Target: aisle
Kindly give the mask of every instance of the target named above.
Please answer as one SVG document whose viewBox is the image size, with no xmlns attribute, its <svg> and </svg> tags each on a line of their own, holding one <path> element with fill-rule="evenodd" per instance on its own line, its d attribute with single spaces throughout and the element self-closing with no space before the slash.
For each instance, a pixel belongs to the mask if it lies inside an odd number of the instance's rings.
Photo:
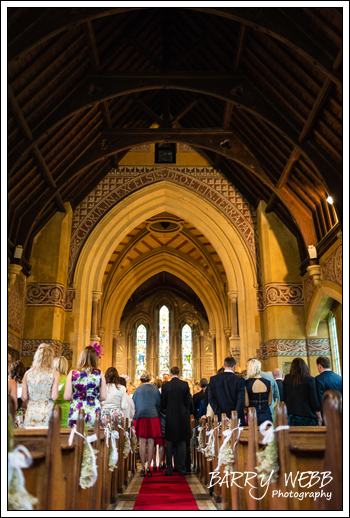
<svg viewBox="0 0 350 518">
<path fill-rule="evenodd" d="M 185 477 L 180 477 L 178 473 L 174 473 L 172 477 L 167 477 L 162 473 L 155 473 L 150 477 L 140 478 L 140 467 L 136 473 L 129 486 L 123 494 L 118 495 L 118 501 L 115 510 L 122 510 L 126 511 L 139 510 L 184 510 L 192 511 L 197 510 L 219 510 L 200 482 L 194 473 Z"/>
</svg>

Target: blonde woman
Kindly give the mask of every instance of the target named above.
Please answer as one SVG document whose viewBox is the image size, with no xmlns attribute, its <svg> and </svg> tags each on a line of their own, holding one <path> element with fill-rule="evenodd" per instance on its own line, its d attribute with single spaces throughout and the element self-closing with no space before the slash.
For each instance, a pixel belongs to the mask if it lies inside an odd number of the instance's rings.
<svg viewBox="0 0 350 518">
<path fill-rule="evenodd" d="M 33 427 L 48 427 L 51 412 L 54 406 L 54 401 L 58 398 L 59 374 L 53 367 L 54 352 L 52 348 L 49 344 L 44 343 L 40 344 L 34 356 L 32 366 L 25 374 L 23 378 L 22 393 L 22 401 L 28 401 L 24 424 L 24 428 Z"/>
<path fill-rule="evenodd" d="M 77 367 L 68 373 L 64 394 L 65 401 L 71 401 L 68 419 L 68 426 L 73 427 L 78 417 L 79 409 L 83 408 L 85 415 L 85 422 L 88 427 L 94 426 L 96 412 L 101 410 L 101 406 L 100 402 L 106 400 L 107 396 L 107 390 L 105 378 L 101 371 L 97 367 L 99 358 L 96 349 L 90 345 L 84 348 L 79 357 Z"/>
<path fill-rule="evenodd" d="M 267 379 L 261 377 L 261 363 L 255 359 L 247 360 L 246 368 L 247 366 L 247 376 L 245 382 L 245 407 L 256 407 L 258 426 L 267 420 L 272 420 L 271 411 L 269 407 L 272 402 L 272 383 Z"/>
<path fill-rule="evenodd" d="M 64 428 L 68 426 L 67 422 L 70 406 L 70 402 L 65 400 L 63 396 L 64 394 L 67 377 L 68 371 L 68 363 L 67 359 L 63 356 L 59 356 L 54 359 L 53 366 L 55 370 L 59 372 L 60 376 L 59 383 L 58 399 L 54 403 L 61 406 L 62 412 L 62 418 L 61 427 Z"/>
</svg>

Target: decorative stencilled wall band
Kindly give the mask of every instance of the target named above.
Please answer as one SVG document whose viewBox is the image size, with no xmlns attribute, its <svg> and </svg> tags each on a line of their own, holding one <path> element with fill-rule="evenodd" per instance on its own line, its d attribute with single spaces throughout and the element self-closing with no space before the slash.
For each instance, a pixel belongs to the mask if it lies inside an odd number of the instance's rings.
<svg viewBox="0 0 350 518">
<path fill-rule="evenodd" d="M 74 211 L 73 216 L 68 273 L 68 285 L 72 282 L 77 259 L 87 237 L 95 225 L 103 215 L 119 201 L 129 194 L 145 186 L 161 181 L 168 181 L 176 183 L 194 191 L 210 201 L 225 214 L 234 224 L 246 243 L 256 268 L 258 283 L 260 278 L 260 256 L 257 229 L 257 217 L 256 212 L 246 200 L 224 176 L 221 172 L 211 167 L 174 167 L 170 168 L 149 166 L 125 166 L 118 169 L 112 169 L 100 183 Z"/>
<path fill-rule="evenodd" d="M 8 345 L 19 352 L 21 352 L 22 340 L 23 339 L 19 338 L 8 331 Z"/>
<path fill-rule="evenodd" d="M 322 263 L 322 277 L 323 281 L 328 280 L 342 287 L 342 244 Z"/>
<path fill-rule="evenodd" d="M 75 289 L 66 289 L 64 285 L 56 283 L 35 283 L 27 285 L 26 298 L 26 306 L 50 306 L 59 307 L 67 311 L 72 311 L 73 301 L 75 297 Z"/>
<path fill-rule="evenodd" d="M 72 357 L 73 352 L 70 348 L 70 343 L 63 343 L 59 340 L 47 339 L 22 339 L 22 351 L 21 355 L 30 357 L 34 356 L 35 353 L 40 344 L 44 343 L 49 344 L 53 347 L 55 356 L 59 356 L 61 355 L 65 356 L 68 360 L 73 358 Z"/>
<path fill-rule="evenodd" d="M 257 289 L 257 296 L 258 310 L 262 311 L 271 306 L 303 306 L 304 304 L 303 289 L 302 284 L 290 284 L 279 282 L 281 283 L 271 283 L 264 285 L 262 289 Z"/>
<path fill-rule="evenodd" d="M 307 340 L 303 339 L 278 339 L 270 340 L 266 343 L 262 343 L 257 351 L 257 357 L 262 360 L 265 360 L 271 357 L 278 357 L 282 356 L 295 357 L 329 355 L 331 355 L 331 346 L 329 338 L 311 338 Z"/>
</svg>

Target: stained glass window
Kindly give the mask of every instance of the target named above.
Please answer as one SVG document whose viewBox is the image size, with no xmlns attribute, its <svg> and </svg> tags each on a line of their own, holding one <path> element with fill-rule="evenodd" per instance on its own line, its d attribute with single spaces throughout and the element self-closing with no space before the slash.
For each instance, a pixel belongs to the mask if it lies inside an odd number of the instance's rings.
<svg viewBox="0 0 350 518">
<path fill-rule="evenodd" d="M 146 329 L 144 325 L 139 325 L 137 329 L 137 333 L 136 356 L 136 379 L 139 379 L 141 374 L 146 368 L 146 337 L 147 333 Z"/>
<path fill-rule="evenodd" d="M 182 327 L 182 379 L 192 379 L 192 331 L 190 326 L 187 324 Z"/>
<path fill-rule="evenodd" d="M 165 305 L 160 309 L 159 320 L 159 377 L 162 378 L 163 374 L 169 374 L 169 310 Z"/>
</svg>

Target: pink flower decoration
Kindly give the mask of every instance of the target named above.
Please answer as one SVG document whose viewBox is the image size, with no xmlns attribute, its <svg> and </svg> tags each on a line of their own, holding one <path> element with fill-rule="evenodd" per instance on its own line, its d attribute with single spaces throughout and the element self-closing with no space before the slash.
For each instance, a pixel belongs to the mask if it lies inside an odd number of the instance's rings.
<svg viewBox="0 0 350 518">
<path fill-rule="evenodd" d="M 99 358 L 102 358 L 100 357 L 105 354 L 102 353 L 102 349 L 103 345 L 98 343 L 99 342 L 94 342 L 93 344 L 89 344 L 89 346 L 93 347 L 96 351 L 97 353 Z"/>
</svg>

